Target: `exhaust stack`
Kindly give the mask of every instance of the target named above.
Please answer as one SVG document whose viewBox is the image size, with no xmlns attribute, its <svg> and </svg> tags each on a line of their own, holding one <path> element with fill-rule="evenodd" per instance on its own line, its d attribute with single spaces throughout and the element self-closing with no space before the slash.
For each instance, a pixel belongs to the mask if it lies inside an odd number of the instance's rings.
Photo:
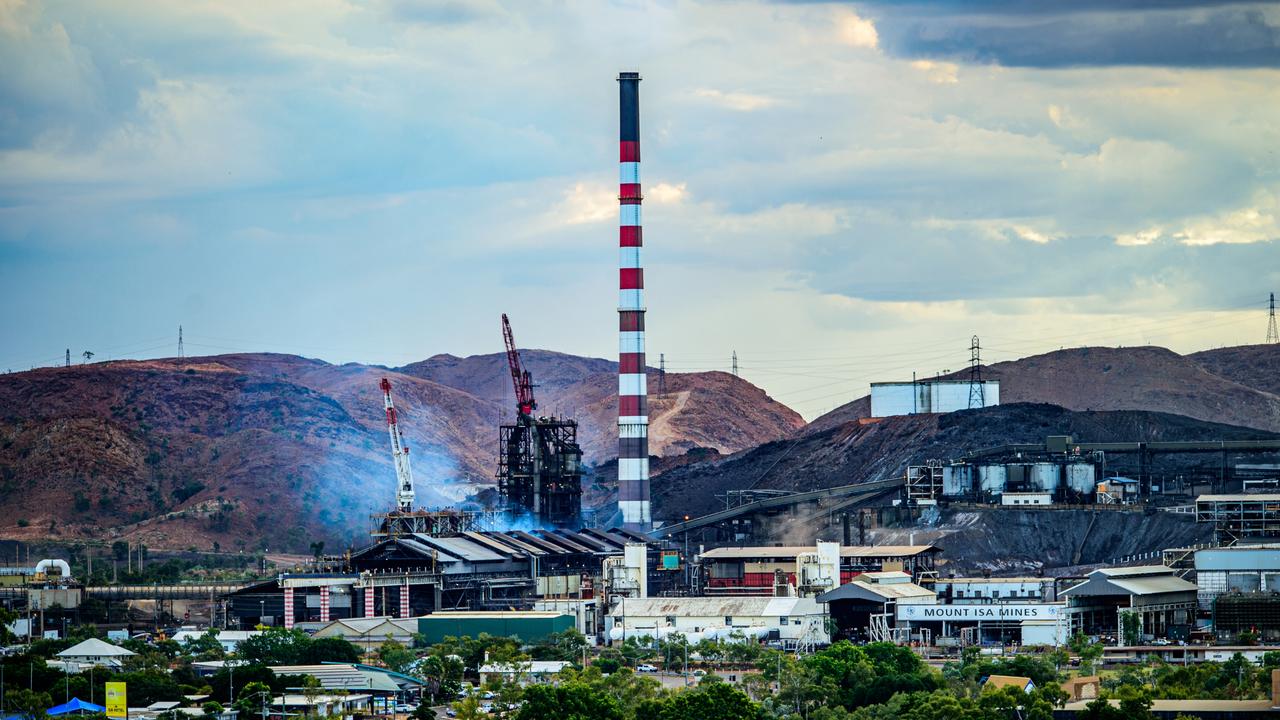
<svg viewBox="0 0 1280 720">
<path fill-rule="evenodd" d="M 618 78 L 620 93 L 620 210 L 619 389 L 618 505 L 625 527 L 648 532 L 651 527 L 649 467 L 647 433 L 648 422 L 644 328 L 643 273 L 640 254 L 642 245 L 638 84 L 641 79 L 638 72 L 621 72 Z"/>
</svg>

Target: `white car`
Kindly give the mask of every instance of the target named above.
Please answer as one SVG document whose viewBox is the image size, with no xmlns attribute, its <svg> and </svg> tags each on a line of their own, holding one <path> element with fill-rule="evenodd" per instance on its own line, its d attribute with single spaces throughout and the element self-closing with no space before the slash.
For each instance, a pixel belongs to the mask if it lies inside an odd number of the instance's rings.
<svg viewBox="0 0 1280 720">
<path fill-rule="evenodd" d="M 644 672 L 648 673 L 657 672 L 658 668 L 650 664 L 641 664 L 636 666 L 636 670 L 639 672 Z"/>
</svg>

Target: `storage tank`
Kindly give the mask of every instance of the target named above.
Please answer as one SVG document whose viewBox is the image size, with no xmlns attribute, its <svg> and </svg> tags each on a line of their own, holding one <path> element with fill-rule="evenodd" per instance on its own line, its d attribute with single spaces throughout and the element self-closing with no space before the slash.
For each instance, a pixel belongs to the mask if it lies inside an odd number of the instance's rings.
<svg viewBox="0 0 1280 720">
<path fill-rule="evenodd" d="M 943 472 L 943 496 L 957 497 L 970 494 L 973 490 L 973 466 L 966 464 L 944 465 Z"/>
<path fill-rule="evenodd" d="M 1094 465 L 1090 463 L 1071 463 L 1066 466 L 1067 470 L 1067 488 L 1082 494 L 1089 494 L 1095 492 L 1096 473 Z"/>
<path fill-rule="evenodd" d="M 993 494 L 1002 494 L 1006 485 L 1007 471 L 1005 465 L 982 465 L 978 467 L 979 490 L 982 492 L 989 492 Z"/>
<path fill-rule="evenodd" d="M 1060 476 L 1059 466 L 1055 463 L 1039 462 L 1032 465 L 1029 472 L 1028 483 L 1034 490 L 1045 492 L 1053 492 L 1057 490 Z"/>
</svg>

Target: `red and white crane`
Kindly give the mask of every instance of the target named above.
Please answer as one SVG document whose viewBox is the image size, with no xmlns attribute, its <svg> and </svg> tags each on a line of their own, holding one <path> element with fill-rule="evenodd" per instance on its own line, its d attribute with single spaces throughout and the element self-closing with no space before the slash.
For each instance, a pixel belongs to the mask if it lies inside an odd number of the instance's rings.
<svg viewBox="0 0 1280 720">
<path fill-rule="evenodd" d="M 533 386 L 531 373 L 523 368 L 507 315 L 503 313 L 502 318 L 502 326 L 508 361 L 516 397 L 518 411 L 521 417 L 532 417 L 533 412 L 537 407 L 533 392 Z"/>
<path fill-rule="evenodd" d="M 388 379 L 382 377 L 380 387 L 383 390 L 387 424 L 391 442 L 392 453 L 397 477 L 397 501 L 400 512 L 412 512 L 415 496 L 408 448 L 404 441 L 398 425 L 398 420 L 391 394 L 391 385 Z"/>
</svg>

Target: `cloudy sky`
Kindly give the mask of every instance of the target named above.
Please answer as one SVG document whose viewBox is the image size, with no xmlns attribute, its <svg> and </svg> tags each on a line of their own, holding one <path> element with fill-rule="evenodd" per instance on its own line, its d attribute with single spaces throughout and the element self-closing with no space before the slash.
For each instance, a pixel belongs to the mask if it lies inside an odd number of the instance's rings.
<svg viewBox="0 0 1280 720">
<path fill-rule="evenodd" d="M 1183 0 L 1042 2 L 1005 0 L 837 3 L 328 0 L 213 2 L 0 0 L 0 368 L 24 369 L 92 349 L 100 358 L 173 355 L 178 324 L 185 326 L 188 354 L 261 349 L 394 366 L 437 353 L 482 354 L 501 349 L 498 315 L 510 312 L 520 344 L 606 357 L 615 354 L 617 71 L 640 69 L 650 359 L 674 370 L 727 369 L 735 349 L 744 375 L 810 417 L 865 392 L 867 382 L 964 367 L 974 333 L 992 361 L 1081 344 L 1157 344 L 1184 351 L 1263 340 L 1266 296 L 1280 282 L 1280 6 Z"/>
</svg>

